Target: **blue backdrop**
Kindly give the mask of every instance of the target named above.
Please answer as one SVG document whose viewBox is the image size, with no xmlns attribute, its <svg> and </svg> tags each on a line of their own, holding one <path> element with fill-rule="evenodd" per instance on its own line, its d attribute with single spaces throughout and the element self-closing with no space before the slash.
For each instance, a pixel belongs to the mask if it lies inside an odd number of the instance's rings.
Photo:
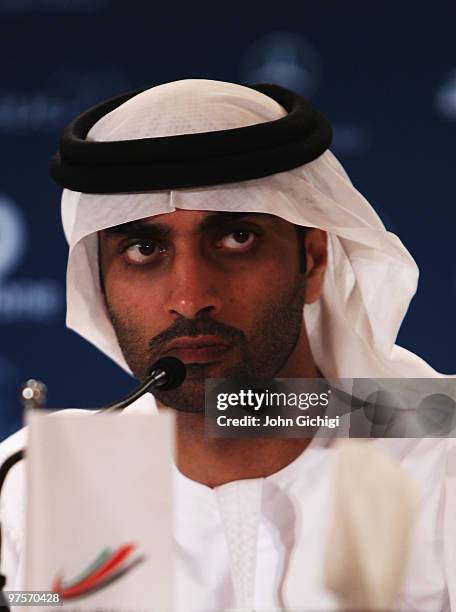
<svg viewBox="0 0 456 612">
<path fill-rule="evenodd" d="M 454 177 L 454 140 L 456 131 L 456 56 L 454 38 L 456 4 L 448 2 L 420 3 L 410 1 L 377 3 L 305 1 L 267 7 L 267 3 L 240 3 L 184 4 L 105 0 L 0 0 L 0 39 L 3 47 L 0 89 L 1 178 L 0 201 L 0 438 L 20 427 L 22 410 L 17 396 L 21 381 L 34 376 L 47 382 L 50 407 L 91 407 L 111 401 L 130 389 L 134 382 L 98 351 L 64 327 L 64 283 L 67 248 L 60 225 L 59 190 L 47 175 L 47 163 L 56 148 L 61 129 L 71 118 L 95 102 L 127 90 L 182 78 L 210 78 L 237 82 L 270 81 L 289 86 L 312 98 L 335 126 L 334 149 L 360 191 L 366 195 L 390 229 L 398 234 L 416 259 L 421 271 L 419 288 L 399 335 L 399 343 L 422 356 L 441 372 L 456 373 L 454 311 L 456 300 Z"/>
</svg>

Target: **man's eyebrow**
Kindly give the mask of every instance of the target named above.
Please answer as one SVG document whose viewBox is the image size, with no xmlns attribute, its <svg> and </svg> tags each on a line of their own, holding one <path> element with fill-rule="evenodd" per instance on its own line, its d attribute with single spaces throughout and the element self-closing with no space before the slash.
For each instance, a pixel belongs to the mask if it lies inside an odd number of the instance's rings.
<svg viewBox="0 0 456 612">
<path fill-rule="evenodd" d="M 140 237 L 152 239 L 162 239 L 166 237 L 170 234 L 170 228 L 164 224 L 156 223 L 148 223 L 142 220 L 137 220 L 110 227 L 103 230 L 105 234 L 108 238 L 113 238 L 118 236 L 129 237 Z"/>
<path fill-rule="evenodd" d="M 147 222 L 142 219 L 133 221 L 107 228 L 103 231 L 108 238 L 111 237 L 121 236 L 142 237 L 152 239 L 163 239 L 169 236 L 172 230 L 168 225 L 154 222 Z M 220 228 L 229 223 L 235 222 L 247 216 L 266 217 L 272 216 L 266 213 L 246 212 L 218 212 L 206 216 L 199 224 L 198 229 L 200 233 Z"/>
<path fill-rule="evenodd" d="M 220 228 L 229 223 L 235 222 L 247 216 L 264 217 L 272 216 L 265 213 L 249 212 L 239 211 L 241 212 L 221 212 L 208 215 L 202 220 L 199 226 L 199 231 L 202 233 L 211 230 Z"/>
</svg>

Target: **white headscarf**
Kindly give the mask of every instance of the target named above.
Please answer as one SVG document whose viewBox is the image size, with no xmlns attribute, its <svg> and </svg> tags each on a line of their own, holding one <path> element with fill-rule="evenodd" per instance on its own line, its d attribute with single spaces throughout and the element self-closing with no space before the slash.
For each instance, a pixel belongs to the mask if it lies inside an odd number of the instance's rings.
<svg viewBox="0 0 456 612">
<path fill-rule="evenodd" d="M 412 257 L 397 236 L 387 231 L 373 208 L 354 187 L 341 165 L 329 150 L 316 160 L 298 168 L 263 178 L 216 186 L 137 193 L 99 195 L 64 190 L 62 200 L 62 217 L 65 234 L 70 246 L 67 280 L 67 326 L 88 340 L 129 372 L 105 308 L 99 284 L 97 243 L 97 231 L 108 227 L 180 209 L 218 211 L 247 211 L 274 214 L 294 224 L 320 228 L 328 232 L 328 263 L 321 299 L 304 307 L 304 318 L 314 359 L 324 376 L 334 378 L 443 377 L 420 357 L 395 344 L 398 331 L 417 287 L 418 269 Z M 255 90 L 235 84 L 208 80 L 183 80 L 154 87 L 132 98 L 99 120 L 89 132 L 88 138 L 97 141 L 111 141 L 176 135 L 236 128 L 274 120 L 287 114 L 277 102 Z"/>
</svg>

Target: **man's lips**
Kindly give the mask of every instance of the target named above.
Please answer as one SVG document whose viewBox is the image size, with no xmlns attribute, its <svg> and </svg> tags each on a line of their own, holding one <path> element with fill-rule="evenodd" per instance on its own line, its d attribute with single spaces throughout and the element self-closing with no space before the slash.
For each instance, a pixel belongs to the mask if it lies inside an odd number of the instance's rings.
<svg viewBox="0 0 456 612">
<path fill-rule="evenodd" d="M 183 362 L 188 364 L 195 363 L 207 363 L 215 361 L 223 357 L 231 347 L 225 343 L 217 336 L 201 336 L 196 338 L 183 338 L 177 339 L 169 343 L 165 350 L 164 355 L 171 355 L 177 357 Z"/>
</svg>

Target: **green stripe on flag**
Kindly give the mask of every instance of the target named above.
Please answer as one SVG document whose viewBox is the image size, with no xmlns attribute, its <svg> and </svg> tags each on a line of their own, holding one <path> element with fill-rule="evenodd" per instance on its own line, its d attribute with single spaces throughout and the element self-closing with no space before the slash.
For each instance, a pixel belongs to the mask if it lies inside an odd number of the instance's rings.
<svg viewBox="0 0 456 612">
<path fill-rule="evenodd" d="M 61 588 L 64 589 L 72 588 L 72 587 L 86 579 L 89 575 L 96 571 L 112 554 L 112 550 L 106 547 L 99 555 L 89 566 L 74 579 L 70 582 L 61 582 Z"/>
</svg>

